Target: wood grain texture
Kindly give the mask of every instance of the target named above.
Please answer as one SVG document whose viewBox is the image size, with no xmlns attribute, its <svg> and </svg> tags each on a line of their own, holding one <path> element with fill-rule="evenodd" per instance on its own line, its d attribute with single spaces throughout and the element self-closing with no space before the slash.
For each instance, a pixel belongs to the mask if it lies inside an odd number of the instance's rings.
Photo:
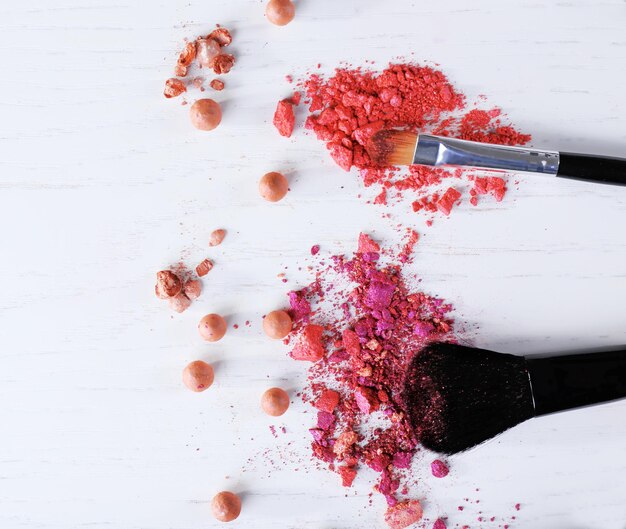
<svg viewBox="0 0 626 529">
<path fill-rule="evenodd" d="M 423 234 L 415 263 L 425 289 L 450 299 L 476 345 L 522 353 L 590 343 L 626 343 L 626 190 L 524 176 L 503 203 L 465 206 L 427 230 L 422 218 L 398 207 L 390 220 L 364 201 L 375 193 L 333 165 L 322 145 L 298 130 L 290 141 L 279 137 L 270 125 L 275 102 L 291 92 L 283 76 L 302 73 L 320 63 L 328 73 L 342 60 L 361 65 L 367 57 L 382 64 L 400 55 L 438 63 L 470 98 L 483 93 L 523 129 L 533 132 L 535 146 L 622 155 L 626 152 L 626 4 L 623 0 L 542 2 L 480 0 L 431 2 L 299 0 L 296 21 L 281 29 L 264 21 L 262 1 L 24 0 L 0 5 L 0 53 L 5 75 L 0 87 L 0 216 L 3 256 L 0 266 L 0 528 L 195 529 L 213 527 L 208 504 L 214 491 L 228 487 L 244 492 L 243 514 L 233 527 L 351 529 L 383 526 L 381 498 L 367 506 L 372 475 L 361 476 L 347 495 L 332 474 L 318 469 L 309 461 L 306 429 L 312 421 L 298 402 L 282 421 L 270 421 L 258 411 L 258 397 L 272 383 L 295 389 L 301 384 L 303 366 L 288 360 L 282 347 L 261 337 L 260 315 L 284 303 L 284 291 L 308 279 L 295 268 L 305 262 L 312 244 L 320 244 L 323 252 L 351 251 L 361 228 L 397 242 L 396 222 L 414 225 Z M 494 529 L 506 523 L 521 529 L 626 529 L 626 402 L 532 421 L 477 449 L 453 459 L 451 477 L 437 481 L 421 470 L 415 494 L 425 498 L 427 518 L 448 514 L 451 524 Z M 215 96 L 224 106 L 223 124 L 210 135 L 191 130 L 185 107 L 160 95 L 182 39 L 208 30 L 216 21 L 235 29 L 237 66 L 226 78 L 227 89 Z M 183 256 L 192 264 L 211 254 L 217 262 L 201 299 L 186 313 L 174 316 L 152 294 L 154 272 Z M 201 343 L 195 329 L 197 319 L 210 310 L 227 314 L 231 324 L 252 321 L 214 345 Z M 216 386 L 201 395 L 183 389 L 179 374 L 187 362 L 198 357 L 216 364 Z M 293 190 L 280 204 L 267 205 L 257 197 L 256 181 L 267 170 L 285 170 Z M 222 248 L 206 250 L 208 234 L 218 226 L 230 231 Z M 267 428 L 271 423 L 286 425 L 288 433 L 274 440 Z M 496 522 L 477 523 L 478 512 L 497 517 Z M 288 265 L 288 285 L 275 278 Z"/>
</svg>

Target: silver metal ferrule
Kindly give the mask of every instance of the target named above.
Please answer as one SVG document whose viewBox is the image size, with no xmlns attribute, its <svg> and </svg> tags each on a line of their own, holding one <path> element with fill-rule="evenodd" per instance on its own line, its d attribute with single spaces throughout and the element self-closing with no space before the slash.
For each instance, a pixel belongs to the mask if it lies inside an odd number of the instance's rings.
<svg viewBox="0 0 626 529">
<path fill-rule="evenodd" d="M 559 153 L 555 151 L 546 151 L 519 147 L 495 145 L 424 134 L 419 134 L 412 163 L 433 166 L 460 166 L 509 171 L 541 173 L 553 175 L 557 174 L 559 163 Z"/>
</svg>

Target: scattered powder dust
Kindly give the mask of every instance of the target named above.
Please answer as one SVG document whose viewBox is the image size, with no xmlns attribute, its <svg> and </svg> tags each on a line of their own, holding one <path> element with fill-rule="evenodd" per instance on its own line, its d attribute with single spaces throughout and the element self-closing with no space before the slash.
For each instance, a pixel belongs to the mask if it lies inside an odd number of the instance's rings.
<svg viewBox="0 0 626 529">
<path fill-rule="evenodd" d="M 499 202 L 506 192 L 506 180 L 500 177 L 482 178 L 476 176 L 475 171 L 468 170 L 412 166 L 404 168 L 378 166 L 371 160 L 366 148 L 367 142 L 374 133 L 385 128 L 400 128 L 475 141 L 508 145 L 522 145 L 530 142 L 531 136 L 506 123 L 499 108 L 477 108 L 481 98 L 469 105 L 465 96 L 449 80 L 444 73 L 432 67 L 412 63 L 406 64 L 391 64 L 381 72 L 351 67 L 338 68 L 331 77 L 326 78 L 314 72 L 296 84 L 304 90 L 309 114 L 305 123 L 306 128 L 325 144 L 335 162 L 347 172 L 355 166 L 366 186 L 377 186 L 381 189 L 373 203 L 380 204 L 411 197 L 414 210 L 448 215 L 453 205 L 461 199 L 462 191 L 449 186 L 442 197 L 440 186 L 448 179 L 465 180 L 473 184 L 470 199 L 471 205 L 478 205 L 478 195 L 491 195 Z"/>
<path fill-rule="evenodd" d="M 314 282 L 302 290 L 289 292 L 289 299 L 295 331 L 285 340 L 292 347 L 291 358 L 313 362 L 308 368 L 308 382 L 302 398 L 316 408 L 316 422 L 310 430 L 312 455 L 338 474 L 342 485 L 349 487 L 361 468 L 368 467 L 380 474 L 374 489 L 386 498 L 389 510 L 386 515 L 391 527 L 404 527 L 404 521 L 421 518 L 421 508 L 415 498 L 406 498 L 409 468 L 418 445 L 399 399 L 406 365 L 413 353 L 432 340 L 454 340 L 454 322 L 450 315 L 452 307 L 443 300 L 423 292 L 410 289 L 402 268 L 402 261 L 407 262 L 404 247 L 396 254 L 383 250 L 367 234 L 360 234 L 358 250 L 353 257 L 333 256 L 329 264 L 319 266 Z M 411 231 L 408 244 L 415 244 L 418 235 Z M 391 260 L 391 264 L 378 264 L 383 255 Z"/>
</svg>

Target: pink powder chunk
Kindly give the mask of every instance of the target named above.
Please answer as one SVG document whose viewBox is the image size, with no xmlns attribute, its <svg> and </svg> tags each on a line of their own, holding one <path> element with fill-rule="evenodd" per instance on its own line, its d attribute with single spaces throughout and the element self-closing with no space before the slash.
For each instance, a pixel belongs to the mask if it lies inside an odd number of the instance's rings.
<svg viewBox="0 0 626 529">
<path fill-rule="evenodd" d="M 440 518 L 435 521 L 432 527 L 432 529 L 446 529 L 446 525 L 444 521 Z"/>
<path fill-rule="evenodd" d="M 310 303 L 305 299 L 304 294 L 300 291 L 292 291 L 288 293 L 290 305 L 292 311 L 294 316 L 294 320 L 298 322 L 303 320 L 310 314 L 311 310 Z"/>
<path fill-rule="evenodd" d="M 323 411 L 319 411 L 317 415 L 317 427 L 322 430 L 329 430 L 334 424 L 336 420 L 334 414 Z"/>
<path fill-rule="evenodd" d="M 327 389 L 323 391 L 316 401 L 314 402 L 314 406 L 319 410 L 325 411 L 329 413 L 332 413 L 339 403 L 340 398 L 339 394 L 335 391 Z"/>
<path fill-rule="evenodd" d="M 365 301 L 368 306 L 374 309 L 380 310 L 389 306 L 396 288 L 394 284 L 386 283 L 379 281 L 372 281 L 370 284 Z"/>
<path fill-rule="evenodd" d="M 319 253 L 320 247 L 320 245 L 316 245 L 312 246 L 310 251 L 311 255 L 315 255 Z"/>
<path fill-rule="evenodd" d="M 417 522 L 422 518 L 423 512 L 420 502 L 417 500 L 408 500 L 388 508 L 385 514 L 385 520 L 390 529 L 403 529 Z"/>
<path fill-rule="evenodd" d="M 456 201 L 461 197 L 461 193 L 450 186 L 437 203 L 437 209 L 446 215 L 449 215 Z"/>
<path fill-rule="evenodd" d="M 431 469 L 433 476 L 438 478 L 442 478 L 447 476 L 449 472 L 448 466 L 440 460 L 434 460 L 431 464 Z"/>
<path fill-rule="evenodd" d="M 370 236 L 364 233 L 360 233 L 358 241 L 358 248 L 357 253 L 367 253 L 371 252 L 376 253 L 380 252 L 380 245 L 373 240 Z"/>
<path fill-rule="evenodd" d="M 301 340 L 294 348 L 291 353 L 292 359 L 307 361 L 316 362 L 324 357 L 324 347 L 322 341 L 322 337 L 324 328 L 318 325 L 309 324 L 304 328 Z"/>
<path fill-rule="evenodd" d="M 294 129 L 295 117 L 292 104 L 287 100 L 282 100 L 278 102 L 273 119 L 273 123 L 281 136 L 290 137 Z"/>
<path fill-rule="evenodd" d="M 337 469 L 342 481 L 342 486 L 347 487 L 351 487 L 352 484 L 357 474 L 357 469 L 352 466 L 342 466 Z"/>
<path fill-rule="evenodd" d="M 365 414 L 369 414 L 378 409 L 379 405 L 378 401 L 375 394 L 373 390 L 363 387 L 358 387 L 355 391 L 355 395 L 354 393 L 356 403 L 360 411 Z"/>
</svg>

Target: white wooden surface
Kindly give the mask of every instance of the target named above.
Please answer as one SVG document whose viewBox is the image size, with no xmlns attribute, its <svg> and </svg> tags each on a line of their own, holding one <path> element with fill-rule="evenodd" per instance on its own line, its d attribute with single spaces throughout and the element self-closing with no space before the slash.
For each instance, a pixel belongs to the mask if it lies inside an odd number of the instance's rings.
<svg viewBox="0 0 626 529">
<path fill-rule="evenodd" d="M 464 0 L 447 1 L 299 0 L 297 20 L 281 29 L 264 21 L 262 1 L 25 0 L 0 4 L 0 201 L 2 257 L 0 267 L 0 528 L 55 528 L 184 529 L 213 527 L 208 501 L 215 491 L 227 487 L 244 493 L 244 511 L 233 528 L 382 528 L 380 497 L 367 507 L 371 475 L 359 478 L 355 492 L 340 488 L 334 475 L 317 469 L 309 462 L 306 430 L 311 420 L 296 403 L 284 419 L 289 433 L 272 438 L 257 399 L 269 383 L 298 388 L 304 367 L 287 359 L 283 348 L 261 337 L 259 315 L 284 303 L 283 292 L 307 279 L 294 268 L 306 260 L 311 244 L 321 243 L 323 252 L 350 251 L 361 228 L 393 242 L 396 220 L 415 225 L 424 235 L 415 265 L 424 278 L 423 287 L 456 303 L 458 320 L 473 327 L 477 345 L 522 353 L 581 343 L 626 343 L 626 190 L 525 176 L 503 203 L 465 206 L 427 231 L 421 218 L 398 208 L 390 221 L 364 201 L 374 193 L 333 165 L 321 144 L 298 131 L 290 141 L 278 137 L 270 123 L 275 102 L 289 93 L 284 74 L 299 74 L 320 61 L 326 73 L 344 59 L 355 64 L 409 54 L 438 63 L 470 97 L 484 93 L 542 146 L 626 155 L 626 4 L 623 0 L 543 2 Z M 453 461 L 451 477 L 437 482 L 425 472 L 416 494 L 425 497 L 428 518 L 447 513 L 454 524 L 494 529 L 518 515 L 512 526 L 522 529 L 626 529 L 626 402 L 530 422 Z M 224 107 L 224 123 L 211 134 L 192 130 L 184 107 L 160 95 L 182 39 L 208 30 L 216 21 L 234 29 L 238 63 L 218 97 Z M 203 296 L 186 314 L 174 315 L 153 296 L 153 273 L 185 255 L 192 264 L 209 254 L 217 260 Z M 209 310 L 229 314 L 230 324 L 252 321 L 213 346 L 201 342 L 195 330 L 197 319 Z M 196 357 L 216 363 L 216 385 L 204 394 L 192 394 L 181 387 L 180 370 Z M 286 170 L 293 190 L 279 205 L 261 202 L 255 183 L 265 171 Z M 217 226 L 229 229 L 224 246 L 207 252 L 207 233 Z M 476 523 L 477 510 L 499 517 L 494 523 Z M 467 496 L 482 503 L 456 511 Z M 288 286 L 275 278 L 288 265 Z"/>
</svg>

